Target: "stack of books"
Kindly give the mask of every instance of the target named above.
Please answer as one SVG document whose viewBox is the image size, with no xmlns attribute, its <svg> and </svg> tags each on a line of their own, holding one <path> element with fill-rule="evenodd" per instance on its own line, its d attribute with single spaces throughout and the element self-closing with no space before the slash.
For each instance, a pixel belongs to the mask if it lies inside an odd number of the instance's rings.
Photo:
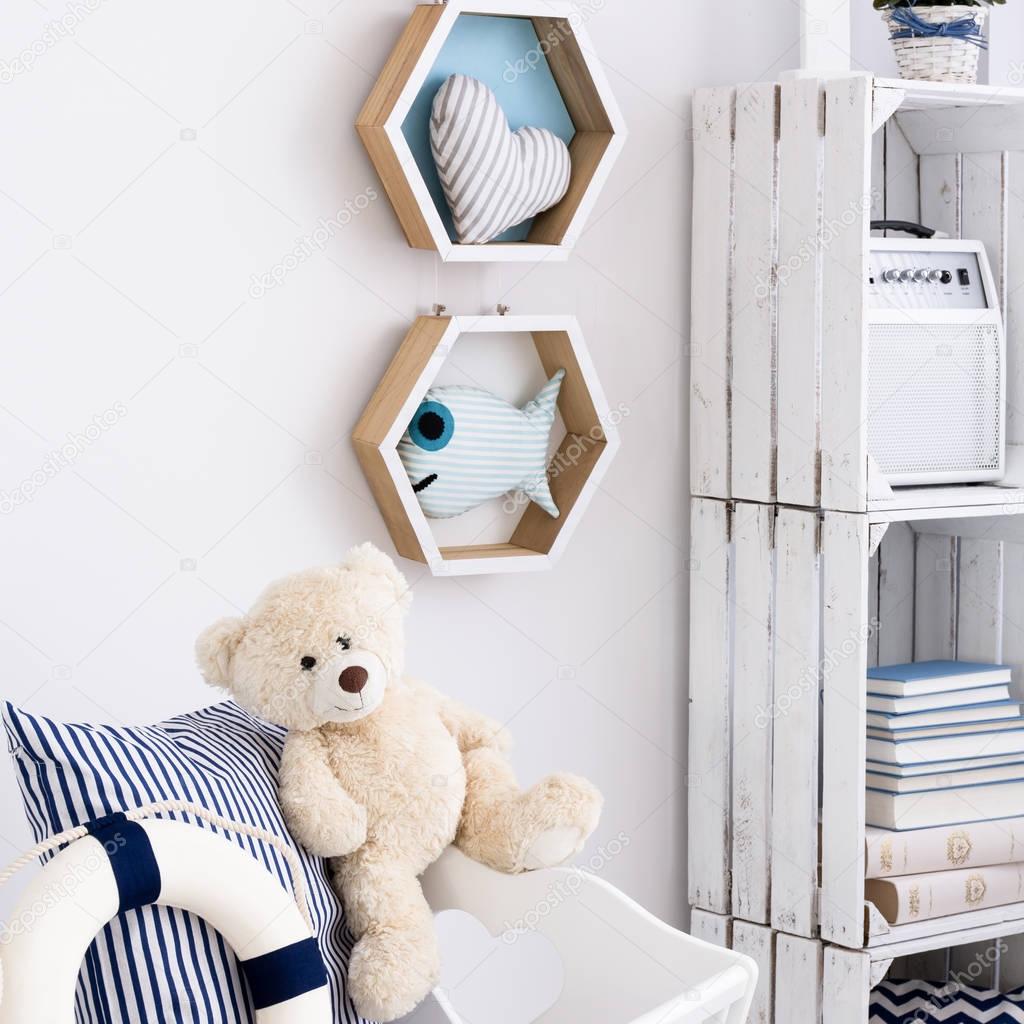
<svg viewBox="0 0 1024 1024">
<path fill-rule="evenodd" d="M 932 661 L 870 669 L 868 676 L 866 821 L 868 825 L 867 896 L 890 923 L 899 924 L 1024 900 L 1024 732 L 1021 704 L 1011 699 L 1009 667 L 965 662 Z"/>
</svg>

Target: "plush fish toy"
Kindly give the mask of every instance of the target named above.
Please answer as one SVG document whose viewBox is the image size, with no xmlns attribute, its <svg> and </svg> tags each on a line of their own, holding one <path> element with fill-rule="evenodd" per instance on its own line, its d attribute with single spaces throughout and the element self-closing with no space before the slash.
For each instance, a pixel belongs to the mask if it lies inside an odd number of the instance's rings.
<svg viewBox="0 0 1024 1024">
<path fill-rule="evenodd" d="M 521 410 L 481 388 L 460 385 L 436 386 L 429 390 L 396 448 L 426 517 L 449 519 L 510 491 L 521 491 L 555 519 L 560 515 L 551 495 L 547 479 L 548 447 L 557 407 L 557 400 L 565 371 L 560 369 Z"/>
</svg>

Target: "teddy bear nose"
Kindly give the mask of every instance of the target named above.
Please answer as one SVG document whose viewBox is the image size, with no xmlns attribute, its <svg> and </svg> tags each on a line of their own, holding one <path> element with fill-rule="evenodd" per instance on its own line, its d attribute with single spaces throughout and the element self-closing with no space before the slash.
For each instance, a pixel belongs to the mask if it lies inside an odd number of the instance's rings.
<svg viewBox="0 0 1024 1024">
<path fill-rule="evenodd" d="M 339 684 L 344 691 L 350 693 L 359 693 L 365 686 L 368 680 L 368 673 L 366 669 L 360 666 L 349 666 L 339 675 Z"/>
</svg>

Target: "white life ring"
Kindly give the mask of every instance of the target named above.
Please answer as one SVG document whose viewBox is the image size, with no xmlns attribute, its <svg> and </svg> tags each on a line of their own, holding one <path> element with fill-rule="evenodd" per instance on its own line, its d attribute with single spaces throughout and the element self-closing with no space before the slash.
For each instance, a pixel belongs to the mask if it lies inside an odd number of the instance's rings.
<svg viewBox="0 0 1024 1024">
<path fill-rule="evenodd" d="M 120 814 L 90 825 L 90 834 L 66 846 L 34 877 L 22 897 L 0 949 L 4 985 L 0 1005 L 0 1024 L 65 1024 L 74 1019 L 75 990 L 84 955 L 99 931 L 121 910 L 153 903 L 193 912 L 216 928 L 235 952 L 248 979 L 259 1024 L 331 1024 L 332 1012 L 324 964 L 293 897 L 253 858 L 231 842 L 208 831 L 175 820 L 130 821 Z"/>
</svg>

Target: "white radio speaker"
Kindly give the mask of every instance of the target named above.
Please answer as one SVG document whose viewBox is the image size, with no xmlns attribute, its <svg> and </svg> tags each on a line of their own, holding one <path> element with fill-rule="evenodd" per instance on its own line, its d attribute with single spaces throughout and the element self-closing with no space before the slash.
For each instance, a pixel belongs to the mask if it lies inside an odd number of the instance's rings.
<svg viewBox="0 0 1024 1024">
<path fill-rule="evenodd" d="M 977 241 L 878 239 L 872 239 L 868 288 L 868 451 L 891 486 L 993 481 L 1004 475 L 1006 362 L 1004 332 L 995 286 L 983 245 Z"/>
</svg>

